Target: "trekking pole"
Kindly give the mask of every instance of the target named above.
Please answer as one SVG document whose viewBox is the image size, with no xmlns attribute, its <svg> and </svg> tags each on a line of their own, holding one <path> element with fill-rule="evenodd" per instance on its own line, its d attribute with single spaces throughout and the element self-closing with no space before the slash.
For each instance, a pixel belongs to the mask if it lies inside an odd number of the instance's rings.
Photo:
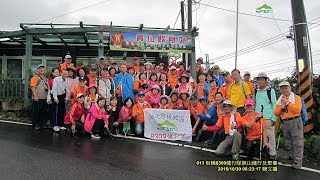
<svg viewBox="0 0 320 180">
<path fill-rule="evenodd" d="M 260 120 L 260 154 L 259 159 L 261 162 L 262 156 L 262 144 L 263 138 L 262 135 L 263 137 L 262 130 L 263 130 L 262 126 L 262 122 Z M 261 111 L 263 114 L 264 107 L 265 106 L 261 105 Z M 261 118 L 263 117 L 259 118 L 259 120 L 263 119 Z"/>
<path fill-rule="evenodd" d="M 280 126 L 278 132 L 279 133 L 276 147 L 277 151 L 279 148 L 280 141 L 281 133 L 282 124 L 280 121 Z"/>
</svg>

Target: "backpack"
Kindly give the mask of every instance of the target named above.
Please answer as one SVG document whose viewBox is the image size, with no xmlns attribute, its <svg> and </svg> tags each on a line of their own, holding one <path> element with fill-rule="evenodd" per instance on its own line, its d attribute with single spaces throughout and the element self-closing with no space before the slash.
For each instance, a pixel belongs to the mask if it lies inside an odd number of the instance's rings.
<svg viewBox="0 0 320 180">
<path fill-rule="evenodd" d="M 307 113 L 307 109 L 303 98 L 301 97 L 300 96 L 301 100 L 302 107 L 301 110 L 301 116 L 303 124 L 303 125 L 307 125 L 306 124 L 308 120 Z"/>
<path fill-rule="evenodd" d="M 267 95 L 269 100 L 269 104 L 273 103 L 272 102 L 271 99 L 271 88 L 268 88 L 267 91 Z M 256 88 L 254 94 L 254 95 L 256 99 L 256 95 L 258 90 Z"/>
</svg>

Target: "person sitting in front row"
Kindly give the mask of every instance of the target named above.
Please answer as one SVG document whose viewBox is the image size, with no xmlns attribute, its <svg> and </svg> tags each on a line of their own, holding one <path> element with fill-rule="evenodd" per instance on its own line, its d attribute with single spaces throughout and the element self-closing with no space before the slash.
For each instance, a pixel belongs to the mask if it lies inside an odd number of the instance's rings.
<svg viewBox="0 0 320 180">
<path fill-rule="evenodd" d="M 148 108 L 152 108 L 150 107 L 152 106 L 145 101 L 145 96 L 144 92 L 139 92 L 138 95 L 138 102 L 133 106 L 132 115 L 134 118 L 136 122 L 135 125 L 135 131 L 136 135 L 141 137 L 143 136 L 144 122 L 144 109 Z"/>
<path fill-rule="evenodd" d="M 204 130 L 212 131 L 216 131 L 223 127 L 225 130 L 226 137 L 225 140 L 220 143 L 216 150 L 216 154 L 219 156 L 224 156 L 233 154 L 232 155 L 232 159 L 235 160 L 239 160 L 240 158 L 239 154 L 241 145 L 242 137 L 241 133 L 240 133 L 242 125 L 241 121 L 241 117 L 239 113 L 235 111 L 238 109 L 229 100 L 225 100 L 221 105 L 221 110 L 224 114 L 219 118 L 215 126 L 207 126 L 204 124 L 202 128 Z"/>
<path fill-rule="evenodd" d="M 106 99 L 102 97 L 101 97 L 97 99 L 96 103 L 92 105 L 87 115 L 84 125 L 85 131 L 86 131 L 92 135 L 90 136 L 94 139 L 100 139 L 101 137 L 102 136 L 107 135 L 109 130 L 108 127 L 108 121 L 109 115 L 107 115 L 107 114 L 104 107 L 106 102 Z"/>
<path fill-rule="evenodd" d="M 84 96 L 82 93 L 78 93 L 76 97 L 76 100 L 71 107 L 67 113 L 64 119 L 64 123 L 66 128 L 69 129 L 71 129 L 71 131 L 74 137 L 76 137 L 83 132 L 84 128 L 85 117 L 84 104 Z"/>
</svg>

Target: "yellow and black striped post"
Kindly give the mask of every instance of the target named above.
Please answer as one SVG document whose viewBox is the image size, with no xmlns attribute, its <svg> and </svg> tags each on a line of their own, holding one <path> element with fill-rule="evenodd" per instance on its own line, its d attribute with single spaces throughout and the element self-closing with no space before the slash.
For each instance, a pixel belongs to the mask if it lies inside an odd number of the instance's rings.
<svg viewBox="0 0 320 180">
<path fill-rule="evenodd" d="M 312 77 L 310 73 L 310 68 L 306 68 L 300 73 L 298 73 L 298 94 L 304 99 L 308 114 L 307 115 L 308 122 L 307 123 L 304 127 L 304 132 L 306 133 L 310 131 L 314 128 L 314 125 L 312 119 L 314 111 L 314 105 L 312 89 Z"/>
</svg>

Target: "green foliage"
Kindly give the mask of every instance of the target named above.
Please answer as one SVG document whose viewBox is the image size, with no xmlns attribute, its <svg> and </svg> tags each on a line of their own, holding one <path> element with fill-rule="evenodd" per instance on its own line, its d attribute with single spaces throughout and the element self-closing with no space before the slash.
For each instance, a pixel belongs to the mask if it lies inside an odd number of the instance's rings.
<svg viewBox="0 0 320 180">
<path fill-rule="evenodd" d="M 320 160 L 320 136 L 319 134 L 315 134 L 310 136 L 306 138 L 305 137 L 304 147 L 306 156 L 307 156 L 316 160 Z"/>
<path fill-rule="evenodd" d="M 28 103 L 27 105 L 23 105 L 23 106 L 22 110 L 27 112 L 32 110 L 32 103 Z"/>
<path fill-rule="evenodd" d="M 13 96 L 6 96 L 2 98 L 2 102 L 3 101 L 8 103 L 8 105 L 13 106 L 15 103 L 20 102 L 22 101 L 21 97 Z"/>
</svg>

